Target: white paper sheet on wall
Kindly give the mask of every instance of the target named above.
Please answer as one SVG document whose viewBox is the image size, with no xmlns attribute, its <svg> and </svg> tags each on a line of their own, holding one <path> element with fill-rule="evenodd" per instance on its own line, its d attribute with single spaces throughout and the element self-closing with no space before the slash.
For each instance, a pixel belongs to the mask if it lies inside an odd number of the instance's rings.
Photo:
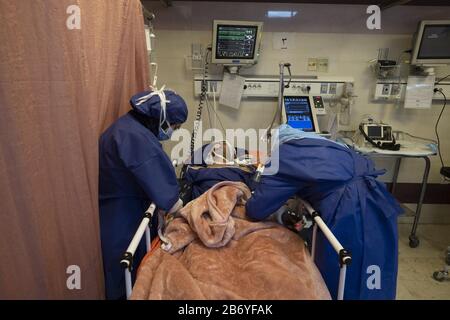
<svg viewBox="0 0 450 320">
<path fill-rule="evenodd" d="M 422 109 L 426 109 L 431 108 L 432 101 L 434 92 L 433 92 L 435 80 L 435 76 L 409 76 L 408 79 L 406 91 L 405 101 L 404 108 Z"/>
<path fill-rule="evenodd" d="M 237 109 L 239 109 L 244 88 L 245 82 L 245 78 L 238 75 L 228 73 L 224 73 L 220 96 L 219 100 L 219 104 Z"/>
</svg>

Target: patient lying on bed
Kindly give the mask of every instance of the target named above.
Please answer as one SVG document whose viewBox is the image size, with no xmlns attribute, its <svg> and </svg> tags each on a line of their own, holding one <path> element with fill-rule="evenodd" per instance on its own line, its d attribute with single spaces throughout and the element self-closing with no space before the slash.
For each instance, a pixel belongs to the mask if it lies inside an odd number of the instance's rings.
<svg viewBox="0 0 450 320">
<path fill-rule="evenodd" d="M 196 199 L 187 204 L 166 227 L 165 234 L 171 244 L 163 250 L 160 246 L 148 254 L 141 263 L 131 299 L 330 299 L 330 295 L 320 274 L 300 237 L 287 229 L 273 222 L 253 222 L 245 217 L 245 202 L 251 195 L 247 186 L 240 182 L 231 182 L 225 181 L 217 184 Z"/>
<path fill-rule="evenodd" d="M 183 199 L 187 202 L 198 197 L 217 183 L 224 181 L 231 181 L 242 182 L 249 187 L 255 174 L 255 165 L 259 158 L 259 155 L 251 154 L 247 150 L 233 147 L 226 141 L 218 141 L 213 143 L 207 144 L 195 151 L 193 156 L 186 162 L 183 174 L 183 180 L 184 186 L 189 185 L 191 191 L 188 199 Z"/>
</svg>

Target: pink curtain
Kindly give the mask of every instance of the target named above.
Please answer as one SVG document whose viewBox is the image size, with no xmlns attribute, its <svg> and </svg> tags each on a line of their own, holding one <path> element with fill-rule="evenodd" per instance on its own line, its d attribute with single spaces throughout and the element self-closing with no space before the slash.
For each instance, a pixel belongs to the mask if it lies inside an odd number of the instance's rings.
<svg viewBox="0 0 450 320">
<path fill-rule="evenodd" d="M 98 136 L 109 124 L 129 109 L 128 99 L 135 93 L 147 87 L 148 65 L 140 0 L 0 0 L 0 252 L 2 259 L 0 266 L 0 299 L 97 299 L 104 298 L 98 215 Z M 66 269 L 72 265 L 78 266 L 80 270 L 81 289 L 70 290 L 66 283 L 69 276 Z M 80 29 L 68 30 L 66 23 L 73 12 L 67 13 L 67 7 L 77 5 L 80 9 Z"/>
</svg>

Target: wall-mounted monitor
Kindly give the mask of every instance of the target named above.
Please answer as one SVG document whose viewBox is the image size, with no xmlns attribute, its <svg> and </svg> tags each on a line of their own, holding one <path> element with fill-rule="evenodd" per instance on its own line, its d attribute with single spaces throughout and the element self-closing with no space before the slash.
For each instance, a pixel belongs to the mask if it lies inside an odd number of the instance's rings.
<svg viewBox="0 0 450 320">
<path fill-rule="evenodd" d="M 233 66 L 251 65 L 256 63 L 259 55 L 263 22 L 238 21 L 214 20 L 213 25 L 212 58 L 212 63 Z"/>
<path fill-rule="evenodd" d="M 428 66 L 450 64 L 450 20 L 430 20 L 428 21 L 421 21 L 415 39 L 414 48 L 413 48 L 411 64 Z"/>
</svg>

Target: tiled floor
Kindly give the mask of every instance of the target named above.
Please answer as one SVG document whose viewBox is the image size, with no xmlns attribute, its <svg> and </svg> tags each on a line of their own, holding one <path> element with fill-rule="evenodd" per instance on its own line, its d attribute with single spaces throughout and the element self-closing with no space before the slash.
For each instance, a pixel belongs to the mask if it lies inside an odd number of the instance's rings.
<svg viewBox="0 0 450 320">
<path fill-rule="evenodd" d="M 408 238 L 411 228 L 411 224 L 399 224 L 399 264 L 397 290 L 397 299 L 443 299 L 450 300 L 450 281 L 438 282 L 432 278 L 433 271 L 442 270 L 444 266 L 444 260 L 446 248 L 450 245 L 450 225 L 439 225 L 427 224 L 419 225 L 417 234 L 420 240 L 420 245 L 416 248 L 410 248 Z"/>
</svg>

